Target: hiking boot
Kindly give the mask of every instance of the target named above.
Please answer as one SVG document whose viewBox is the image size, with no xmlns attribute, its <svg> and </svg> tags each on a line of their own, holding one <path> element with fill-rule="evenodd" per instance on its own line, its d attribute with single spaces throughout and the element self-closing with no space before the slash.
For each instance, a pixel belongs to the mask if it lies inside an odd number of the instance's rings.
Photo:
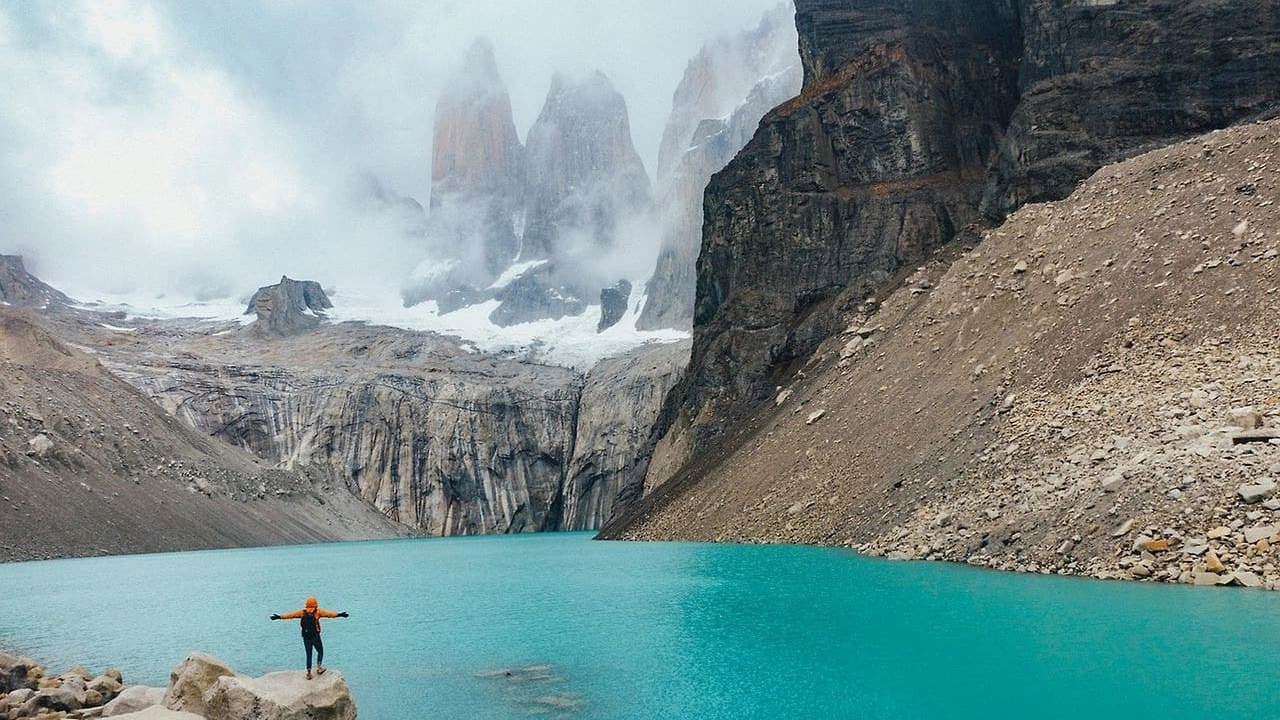
<svg viewBox="0 0 1280 720">
<path fill-rule="evenodd" d="M 326 669 L 322 666 L 317 666 L 317 674 L 321 675 L 325 673 Z"/>
<path fill-rule="evenodd" d="M 305 676 L 308 680 L 312 679 L 312 674 L 310 669 L 308 669 Z"/>
</svg>

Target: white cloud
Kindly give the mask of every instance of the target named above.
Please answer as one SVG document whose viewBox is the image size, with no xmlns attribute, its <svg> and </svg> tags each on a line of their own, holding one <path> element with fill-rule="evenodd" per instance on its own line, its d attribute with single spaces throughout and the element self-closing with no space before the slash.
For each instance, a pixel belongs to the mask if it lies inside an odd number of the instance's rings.
<svg viewBox="0 0 1280 720">
<path fill-rule="evenodd" d="M 391 283 L 420 259 L 390 221 L 362 216 L 351 199 L 353 180 L 367 173 L 426 204 L 430 178 L 431 119 L 436 96 L 465 47 L 480 33 L 493 39 L 522 137 L 537 115 L 553 72 L 601 68 L 628 100 L 634 139 L 650 173 L 673 91 L 689 58 L 712 35 L 752 27 L 774 0 L 657 0 L 647 3 L 601 3 L 595 0 L 520 0 L 339 3 L 237 0 L 209 4 L 159 0 L 85 0 L 79 3 L 33 0 L 0 5 L 0 220 L 0 252 L 23 252 L 46 278 L 69 289 L 167 289 L 165 283 L 239 293 L 287 273 L 338 285 Z"/>
<path fill-rule="evenodd" d="M 113 60 L 125 60 L 144 61 L 155 57 L 162 52 L 161 30 L 159 21 L 152 7 L 127 0 L 87 0 L 79 4 L 78 11 L 84 19 L 85 38 L 94 45 L 100 48 Z"/>
</svg>

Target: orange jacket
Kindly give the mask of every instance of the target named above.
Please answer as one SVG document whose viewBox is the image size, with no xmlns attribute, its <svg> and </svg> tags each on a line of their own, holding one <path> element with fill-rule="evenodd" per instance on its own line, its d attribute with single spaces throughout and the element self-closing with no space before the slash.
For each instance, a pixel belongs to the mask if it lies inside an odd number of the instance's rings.
<svg viewBox="0 0 1280 720">
<path fill-rule="evenodd" d="M 290 619 L 299 619 L 309 612 L 316 614 L 316 633 L 321 632 L 319 618 L 335 618 L 339 616 L 338 613 L 320 608 L 313 602 L 309 600 L 306 606 L 302 609 L 279 615 L 281 620 Z"/>
</svg>

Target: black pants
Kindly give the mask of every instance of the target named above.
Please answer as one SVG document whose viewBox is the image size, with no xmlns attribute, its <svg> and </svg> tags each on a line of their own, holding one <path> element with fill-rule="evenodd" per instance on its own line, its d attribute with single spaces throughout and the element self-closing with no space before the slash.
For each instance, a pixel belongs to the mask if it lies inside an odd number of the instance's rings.
<svg viewBox="0 0 1280 720">
<path fill-rule="evenodd" d="M 322 640 L 319 634 L 313 635 L 302 635 L 306 653 L 306 666 L 309 671 L 312 667 L 312 660 L 313 648 L 316 654 L 316 665 L 319 666 L 323 664 L 323 658 L 324 652 Z"/>
</svg>

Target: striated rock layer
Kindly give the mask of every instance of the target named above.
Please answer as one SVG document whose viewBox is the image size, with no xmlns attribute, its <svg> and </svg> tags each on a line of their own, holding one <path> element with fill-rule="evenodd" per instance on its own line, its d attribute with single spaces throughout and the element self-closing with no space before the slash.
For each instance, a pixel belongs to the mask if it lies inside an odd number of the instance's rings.
<svg viewBox="0 0 1280 720">
<path fill-rule="evenodd" d="M 108 347 L 101 336 L 84 339 L 105 349 L 114 371 L 158 401 L 167 411 L 204 433 L 241 448 L 274 465 L 309 471 L 347 488 L 393 520 L 433 536 L 593 528 L 613 514 L 620 490 L 635 479 L 660 398 L 671 388 L 687 354 L 687 345 L 644 347 L 617 361 L 608 361 L 585 377 L 571 370 L 467 355 L 453 341 L 432 335 L 346 324 L 263 343 L 250 336 L 166 333 L 166 345 L 178 355 L 152 353 L 149 338 Z"/>
<path fill-rule="evenodd" d="M 688 373 L 664 407 L 650 485 L 659 484 L 692 458 L 714 445 L 738 415 L 765 402 L 791 370 L 840 327 L 838 318 L 900 280 L 905 272 L 957 238 L 973 238 L 971 228 L 1026 202 L 1060 198 L 1098 166 L 1141 150 L 1274 110 L 1280 93 L 1280 19 L 1273 4 L 1252 0 L 1073 2 L 1065 0 L 908 0 L 799 0 L 796 19 L 805 78 L 801 96 L 767 115 L 752 141 L 707 187 L 704 233 L 698 267 L 693 349 Z"/>
</svg>

